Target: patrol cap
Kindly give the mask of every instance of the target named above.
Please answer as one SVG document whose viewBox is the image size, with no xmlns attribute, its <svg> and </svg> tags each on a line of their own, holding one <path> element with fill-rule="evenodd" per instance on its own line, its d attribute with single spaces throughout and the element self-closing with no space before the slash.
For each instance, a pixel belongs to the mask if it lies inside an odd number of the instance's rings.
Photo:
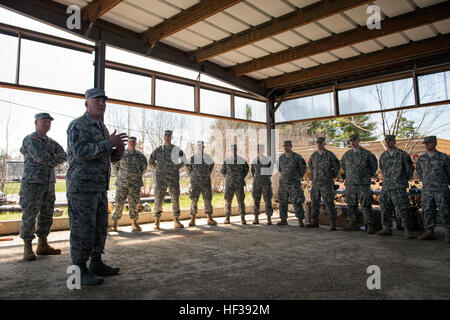
<svg viewBox="0 0 450 320">
<path fill-rule="evenodd" d="M 55 119 L 49 115 L 51 114 L 47 113 L 38 113 L 36 114 L 35 115 L 35 120 L 44 119 L 48 118 L 52 121 Z"/>
<path fill-rule="evenodd" d="M 196 143 L 196 145 L 200 147 L 201 145 L 203 148 L 204 144 L 204 141 L 200 140 L 199 139 Z"/>
<path fill-rule="evenodd" d="M 257 150 L 264 150 L 265 146 L 264 144 L 258 144 L 257 146 Z"/>
<path fill-rule="evenodd" d="M 359 134 L 351 134 L 349 138 L 349 141 L 359 140 L 360 138 Z"/>
<path fill-rule="evenodd" d="M 137 141 L 136 137 L 132 136 L 129 136 L 128 139 L 129 142 L 132 141 L 136 142 Z"/>
<path fill-rule="evenodd" d="M 316 143 L 319 142 L 320 142 L 324 143 L 325 141 L 325 137 L 317 137 L 316 139 Z"/>
<path fill-rule="evenodd" d="M 234 150 L 235 149 L 237 149 L 237 144 L 232 144 L 231 143 L 230 148 Z"/>
<path fill-rule="evenodd" d="M 171 130 L 165 130 L 164 133 L 164 135 L 172 135 L 173 131 Z"/>
<path fill-rule="evenodd" d="M 104 90 L 99 88 L 93 88 L 86 90 L 85 95 L 85 97 L 86 99 L 91 98 L 104 97 L 105 100 L 108 100 L 108 98 L 106 95 Z"/>
<path fill-rule="evenodd" d="M 287 140 L 283 142 L 283 146 L 292 146 L 292 141 L 291 140 Z"/>
<path fill-rule="evenodd" d="M 437 143 L 437 139 L 436 136 L 426 136 L 428 137 L 424 137 L 424 141 L 421 143 Z"/>
<path fill-rule="evenodd" d="M 394 135 L 385 135 L 385 140 L 391 140 L 395 142 L 396 140 L 396 136 Z"/>
</svg>

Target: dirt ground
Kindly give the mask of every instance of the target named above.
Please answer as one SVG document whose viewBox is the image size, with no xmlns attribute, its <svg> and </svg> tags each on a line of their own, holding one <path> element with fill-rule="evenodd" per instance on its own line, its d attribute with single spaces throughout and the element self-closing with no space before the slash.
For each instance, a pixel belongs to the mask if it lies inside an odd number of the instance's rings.
<svg viewBox="0 0 450 320">
<path fill-rule="evenodd" d="M 143 225 L 144 233 L 131 233 L 131 227 L 122 227 L 118 233 L 109 233 L 104 260 L 108 263 L 121 268 L 120 275 L 105 279 L 103 286 L 69 290 L 66 285 L 66 269 L 70 264 L 68 231 L 54 232 L 49 237 L 51 244 L 63 250 L 62 256 L 43 257 L 31 262 L 23 262 L 21 240 L 15 235 L 13 241 L 0 242 L 0 299 L 216 299 L 450 299 L 450 246 L 445 244 L 443 229 L 437 229 L 437 241 L 404 240 L 398 230 L 393 237 L 382 237 L 361 232 L 328 232 L 324 225 L 319 229 L 299 228 L 295 217 L 290 217 L 288 226 L 247 225 L 242 226 L 238 223 L 239 217 L 232 217 L 232 225 L 207 226 L 205 219 L 199 219 L 198 226 L 174 230 L 171 222 L 162 223 L 162 231 L 153 231 L 151 224 Z M 381 290 L 369 290 L 366 285 L 368 276 L 367 267 L 375 264 L 381 268 Z M 216 218 L 221 224 L 224 218 Z"/>
</svg>

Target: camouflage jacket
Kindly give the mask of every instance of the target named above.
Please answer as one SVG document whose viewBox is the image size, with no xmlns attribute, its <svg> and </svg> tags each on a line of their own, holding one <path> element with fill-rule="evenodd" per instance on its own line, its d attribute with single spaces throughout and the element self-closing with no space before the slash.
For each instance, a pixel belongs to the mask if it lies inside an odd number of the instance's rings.
<svg viewBox="0 0 450 320">
<path fill-rule="evenodd" d="M 47 136 L 43 136 L 37 132 L 34 132 L 24 138 L 20 151 L 24 156 L 24 173 L 22 179 L 22 183 L 31 183 L 44 184 L 55 183 L 55 178 L 54 167 L 67 161 L 67 154 L 57 142 Z"/>
<path fill-rule="evenodd" d="M 378 163 L 377 159 L 373 153 L 361 147 L 360 150 L 355 152 L 352 149 L 346 152 L 342 158 L 342 168 L 344 172 L 345 180 L 346 185 L 356 186 L 361 185 L 371 185 L 371 177 L 375 175 L 377 171 L 378 167 Z"/>
<path fill-rule="evenodd" d="M 241 157 L 237 156 L 236 158 L 234 157 L 227 158 L 221 169 L 221 173 L 225 178 L 225 183 L 237 184 L 240 185 L 245 186 L 245 178 L 249 171 L 249 166 L 245 159 Z"/>
<path fill-rule="evenodd" d="M 426 153 L 421 155 L 418 160 L 416 166 L 416 170 L 418 175 L 422 182 L 424 189 L 429 190 L 448 190 L 448 186 L 450 185 L 450 156 L 437 150 L 433 157 L 429 157 Z"/>
<path fill-rule="evenodd" d="M 200 154 L 196 153 L 191 157 L 189 162 L 186 166 L 191 179 L 191 184 L 209 184 L 211 181 L 210 177 L 212 172 L 214 168 L 214 162 L 212 158 L 206 153 Z"/>
<path fill-rule="evenodd" d="M 280 173 L 280 183 L 300 183 L 306 171 L 306 163 L 304 159 L 301 155 L 291 151 L 291 155 L 282 154 L 279 158 L 278 163 L 278 169 Z"/>
<path fill-rule="evenodd" d="M 116 161 L 120 160 L 120 156 L 115 155 L 112 145 L 109 139 L 109 132 L 102 122 L 96 122 L 86 111 L 84 115 L 74 120 L 70 123 L 67 131 L 69 167 L 66 180 L 68 193 L 78 193 L 103 192 L 109 189 L 109 185 L 111 166 L 111 161 Z"/>
<path fill-rule="evenodd" d="M 379 160 L 379 166 L 381 171 L 383 175 L 382 189 L 403 189 L 409 187 L 409 180 L 413 177 L 414 168 L 410 156 L 404 151 L 394 147 L 392 157 L 387 150 L 382 153 Z"/>
<path fill-rule="evenodd" d="M 340 165 L 339 161 L 333 152 L 325 149 L 322 155 L 316 150 L 311 156 L 308 163 L 312 176 L 312 185 L 322 186 L 326 186 L 333 185 L 333 180 L 339 175 Z"/>
<path fill-rule="evenodd" d="M 269 157 L 262 155 L 263 156 L 259 156 L 252 161 L 251 166 L 251 173 L 254 180 L 253 182 L 270 182 L 273 170 L 272 165 L 271 159 Z"/>
<path fill-rule="evenodd" d="M 114 166 L 118 173 L 117 174 L 115 185 L 118 186 L 122 184 L 129 185 L 133 185 L 137 187 L 143 186 L 143 181 L 142 177 L 145 172 L 147 168 L 147 160 L 144 154 L 137 150 L 129 151 L 131 150 L 126 150 L 119 161 L 115 162 Z"/>
<path fill-rule="evenodd" d="M 186 162 L 185 155 L 183 151 L 177 146 L 172 144 L 169 146 L 160 146 L 155 149 L 150 156 L 149 161 L 149 166 L 155 170 L 155 179 L 166 179 L 169 175 L 173 178 L 179 179 L 179 169 L 183 167 Z"/>
</svg>

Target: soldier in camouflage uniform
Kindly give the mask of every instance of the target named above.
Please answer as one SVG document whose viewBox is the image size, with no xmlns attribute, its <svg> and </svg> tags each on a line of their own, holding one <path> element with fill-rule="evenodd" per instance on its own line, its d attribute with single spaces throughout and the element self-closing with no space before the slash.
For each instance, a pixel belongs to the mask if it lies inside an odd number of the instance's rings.
<svg viewBox="0 0 450 320">
<path fill-rule="evenodd" d="M 150 156 L 149 163 L 150 167 L 155 169 L 154 182 L 155 180 L 155 228 L 156 230 L 160 229 L 160 220 L 164 198 L 166 194 L 167 188 L 169 188 L 171 198 L 174 223 L 175 228 L 184 228 L 184 225 L 180 223 L 179 219 L 180 213 L 179 199 L 180 193 L 179 178 L 180 180 L 179 169 L 183 167 L 186 162 L 185 155 L 181 149 L 171 143 L 172 135 L 172 130 L 165 130 L 164 135 L 164 144 L 155 149 Z"/>
<path fill-rule="evenodd" d="M 449 213 L 450 201 L 450 192 L 448 186 L 450 183 L 450 156 L 436 150 L 437 141 L 436 136 L 429 136 L 424 138 L 425 147 L 427 152 L 420 156 L 416 165 L 416 170 L 418 175 L 422 182 L 422 208 L 425 218 L 425 228 L 428 230 L 418 238 L 421 240 L 435 240 L 434 230 L 436 214 L 436 209 L 438 209 L 444 225 L 446 229 L 446 235 L 445 239 L 446 243 L 450 243 L 450 217 Z"/>
<path fill-rule="evenodd" d="M 67 194 L 70 225 L 70 242 L 72 263 L 81 269 L 81 285 L 98 285 L 103 283 L 103 277 L 118 274 L 120 268 L 112 268 L 103 263 L 101 256 L 104 250 L 108 225 L 108 207 L 107 192 L 109 188 L 111 161 L 118 161 L 125 150 L 124 142 L 127 138 L 126 134 L 109 134 L 103 122 L 103 118 L 106 107 L 105 101 L 107 100 L 104 90 L 94 88 L 86 91 L 86 111 L 84 115 L 74 120 L 70 123 L 67 131 L 69 167 L 67 175 Z M 86 266 L 86 262 L 91 257 L 89 270 Z"/>
<path fill-rule="evenodd" d="M 255 218 L 252 224 L 259 224 L 260 204 L 261 200 L 261 196 L 263 196 L 265 205 L 265 212 L 267 216 L 267 224 L 270 225 L 272 224 L 271 217 L 273 213 L 272 200 L 272 196 L 273 196 L 271 179 L 272 173 L 272 166 L 271 159 L 264 155 L 264 144 L 258 144 L 257 149 L 258 157 L 252 161 L 251 166 L 251 172 L 253 179 L 252 191 L 252 195 L 254 203 L 254 212 Z"/>
<path fill-rule="evenodd" d="M 128 137 L 128 148 L 122 156 L 121 160 L 116 162 L 115 166 L 118 173 L 115 184 L 116 188 L 115 206 L 112 214 L 112 218 L 114 222 L 113 229 L 117 232 L 118 222 L 122 215 L 123 208 L 128 196 L 129 208 L 129 216 L 132 221 L 132 231 L 142 231 L 142 229 L 137 222 L 139 217 L 138 208 L 140 200 L 140 194 L 143 183 L 142 177 L 147 167 L 147 160 L 144 154 L 137 150 L 136 149 L 136 137 Z"/>
<path fill-rule="evenodd" d="M 197 141 L 197 152 L 191 157 L 189 162 L 186 166 L 190 177 L 191 189 L 190 187 L 191 210 L 190 209 L 191 219 L 189 226 L 195 226 L 195 221 L 198 210 L 198 206 L 197 205 L 201 194 L 202 195 L 205 207 L 205 212 L 207 216 L 207 225 L 216 225 L 217 223 L 212 217 L 213 212 L 212 197 L 211 174 L 214 168 L 214 162 L 210 155 L 204 153 L 204 141 Z"/>
<path fill-rule="evenodd" d="M 278 162 L 278 169 L 280 173 L 279 187 L 278 194 L 280 206 L 280 216 L 281 220 L 276 225 L 287 225 L 288 209 L 288 201 L 290 197 L 293 204 L 295 212 L 295 216 L 298 218 L 300 228 L 305 226 L 303 221 L 305 217 L 303 205 L 305 199 L 302 187 L 301 182 L 306 170 L 306 163 L 302 156 L 292 151 L 292 141 L 288 140 L 283 143 L 285 153 L 280 156 Z"/>
<path fill-rule="evenodd" d="M 367 225 L 367 234 L 374 234 L 372 205 L 373 201 L 373 196 L 371 188 L 371 177 L 376 174 L 378 167 L 378 162 L 374 154 L 360 146 L 360 139 L 358 134 L 351 134 L 349 141 L 352 149 L 346 152 L 342 158 L 342 167 L 344 172 L 345 182 L 345 195 L 348 208 L 347 217 L 348 225 L 343 229 L 347 231 L 357 231 L 356 220 L 358 209 L 358 201 L 361 203 L 363 216 Z"/>
<path fill-rule="evenodd" d="M 410 203 L 406 189 L 409 185 L 409 181 L 413 175 L 414 169 L 411 158 L 406 152 L 395 147 L 396 139 L 396 135 L 386 135 L 384 140 L 387 150 L 382 153 L 379 160 L 379 166 L 383 176 L 383 181 L 380 199 L 380 208 L 382 213 L 384 229 L 376 234 L 381 235 L 392 235 L 392 217 L 395 207 L 395 210 L 401 218 L 401 222 L 404 227 L 404 235 L 406 239 L 414 238 L 408 229 L 408 216 L 410 209 Z"/>
<path fill-rule="evenodd" d="M 245 215 L 245 195 L 244 188 L 246 184 L 245 179 L 249 171 L 249 166 L 245 159 L 237 155 L 237 144 L 232 144 L 231 148 L 233 152 L 233 156 L 226 159 L 221 169 L 221 172 L 225 179 L 224 197 L 226 202 L 225 207 L 225 213 L 226 217 L 224 223 L 229 224 L 232 211 L 232 202 L 234 195 L 236 195 L 241 219 L 241 224 L 246 224 Z"/>
<path fill-rule="evenodd" d="M 318 219 L 319 215 L 320 202 L 321 198 L 325 204 L 330 223 L 330 231 L 335 231 L 337 214 L 334 203 L 334 197 L 335 193 L 334 188 L 334 179 L 338 176 L 340 168 L 340 164 L 335 154 L 325 148 L 325 137 L 317 137 L 316 142 L 317 149 L 311 156 L 308 163 L 312 176 L 311 203 L 311 214 L 312 222 L 307 225 L 307 227 L 319 227 L 319 223 Z"/>
<path fill-rule="evenodd" d="M 24 138 L 20 151 L 24 156 L 24 173 L 22 179 L 20 191 L 20 203 L 23 210 L 23 214 L 20 227 L 20 236 L 24 241 L 24 260 L 35 260 L 36 257 L 32 249 L 32 240 L 36 232 L 38 239 L 38 245 L 36 253 L 39 255 L 53 255 L 60 254 L 61 250 L 48 246 L 47 239 L 53 220 L 53 216 L 55 197 L 55 177 L 54 168 L 58 165 L 64 163 L 67 159 L 67 154 L 57 142 L 47 136 L 47 132 L 50 130 L 53 119 L 48 113 L 40 113 L 35 115 L 35 125 L 36 131 Z M 37 228 L 35 231 L 36 220 L 37 218 Z"/>
</svg>

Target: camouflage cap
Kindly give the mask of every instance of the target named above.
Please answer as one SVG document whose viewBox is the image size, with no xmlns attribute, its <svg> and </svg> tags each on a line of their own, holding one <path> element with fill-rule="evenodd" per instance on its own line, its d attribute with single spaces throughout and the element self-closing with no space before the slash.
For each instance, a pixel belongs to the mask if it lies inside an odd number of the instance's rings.
<svg viewBox="0 0 450 320">
<path fill-rule="evenodd" d="M 87 99 L 91 98 L 104 97 L 105 100 L 108 100 L 108 98 L 106 95 L 104 90 L 99 88 L 92 88 L 87 90 L 86 90 L 85 94 L 85 98 Z"/>
<path fill-rule="evenodd" d="M 424 139 L 422 143 L 437 143 L 437 139 L 436 136 L 426 136 L 428 137 L 424 137 Z"/>
<path fill-rule="evenodd" d="M 292 146 L 292 141 L 291 140 L 287 140 L 283 142 L 283 146 Z"/>
<path fill-rule="evenodd" d="M 385 138 L 383 139 L 388 140 L 396 141 L 396 136 L 394 135 L 385 135 Z"/>
<path fill-rule="evenodd" d="M 53 121 L 54 119 L 55 118 L 51 117 L 49 113 L 37 113 L 39 114 L 35 114 L 35 120 L 44 119 L 48 118 Z"/>
<path fill-rule="evenodd" d="M 129 136 L 128 139 L 128 141 L 132 141 L 136 142 L 137 141 L 136 137 L 132 136 Z"/>
<path fill-rule="evenodd" d="M 325 137 L 317 137 L 316 139 L 316 143 L 319 142 L 320 142 L 324 143 L 325 141 Z"/>
<path fill-rule="evenodd" d="M 164 133 L 164 135 L 172 135 L 173 131 L 171 130 L 165 130 Z"/>
<path fill-rule="evenodd" d="M 349 138 L 349 141 L 360 140 L 360 138 L 359 134 L 351 134 Z"/>
<path fill-rule="evenodd" d="M 203 148 L 204 144 L 204 141 L 200 140 L 199 139 L 196 143 L 197 146 L 202 146 Z"/>
<path fill-rule="evenodd" d="M 264 150 L 265 149 L 265 145 L 263 144 L 258 144 L 257 146 L 257 150 Z"/>
<path fill-rule="evenodd" d="M 230 147 L 232 149 L 237 149 L 237 144 L 231 144 Z"/>
</svg>

